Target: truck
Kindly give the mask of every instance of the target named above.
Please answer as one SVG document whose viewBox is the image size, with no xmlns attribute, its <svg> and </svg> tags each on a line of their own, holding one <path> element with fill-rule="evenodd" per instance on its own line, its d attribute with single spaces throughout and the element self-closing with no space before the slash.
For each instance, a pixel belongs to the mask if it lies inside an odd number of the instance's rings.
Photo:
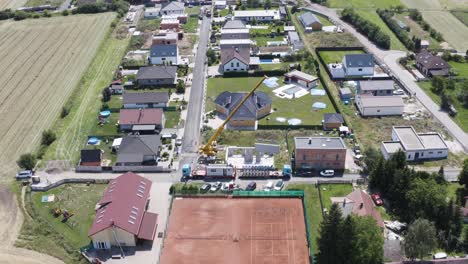
<svg viewBox="0 0 468 264">
<path fill-rule="evenodd" d="M 197 164 L 193 166 L 190 164 L 184 164 L 182 168 L 182 177 L 186 179 L 212 179 L 216 178 L 223 179 L 235 179 L 236 175 L 236 169 L 234 166 L 226 164 Z"/>
<path fill-rule="evenodd" d="M 284 163 L 282 170 L 280 171 L 276 170 L 273 166 L 255 165 L 243 165 L 239 170 L 238 177 L 241 178 L 284 178 L 291 177 L 292 175 L 292 170 L 291 165 L 285 164 Z"/>
</svg>

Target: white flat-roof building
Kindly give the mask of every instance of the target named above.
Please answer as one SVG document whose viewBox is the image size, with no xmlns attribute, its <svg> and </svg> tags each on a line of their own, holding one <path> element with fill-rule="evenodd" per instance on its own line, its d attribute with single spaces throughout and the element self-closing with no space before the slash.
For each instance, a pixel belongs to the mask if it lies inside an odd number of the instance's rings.
<svg viewBox="0 0 468 264">
<path fill-rule="evenodd" d="M 234 19 L 238 20 L 247 21 L 251 21 L 255 20 L 260 22 L 263 21 L 267 21 L 280 20 L 281 18 L 279 11 L 280 10 L 243 10 L 239 11 L 234 11 Z"/>
<path fill-rule="evenodd" d="M 357 95 L 355 98 L 355 103 L 358 109 L 362 116 L 383 116 L 402 115 L 404 108 L 404 104 L 403 100 L 401 96 L 383 96 L 361 95 Z"/>
<path fill-rule="evenodd" d="M 157 6 L 153 7 L 149 7 L 145 8 L 144 14 L 144 18 L 149 18 L 149 19 L 158 17 L 159 16 L 161 7 L 160 6 L 156 7 Z"/>
<path fill-rule="evenodd" d="M 448 157 L 448 147 L 440 134 L 435 132 L 417 133 L 412 126 L 394 126 L 392 129 L 392 141 L 384 141 L 381 145 L 381 151 L 385 159 L 389 158 L 400 149 L 404 152 L 408 161 L 412 161 L 432 159 L 443 159 Z"/>
</svg>

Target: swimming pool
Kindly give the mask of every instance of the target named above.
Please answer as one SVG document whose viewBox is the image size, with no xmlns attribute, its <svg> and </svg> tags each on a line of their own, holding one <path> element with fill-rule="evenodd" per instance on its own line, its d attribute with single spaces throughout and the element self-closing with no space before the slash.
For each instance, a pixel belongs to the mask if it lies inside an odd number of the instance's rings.
<svg viewBox="0 0 468 264">
<path fill-rule="evenodd" d="M 302 88 L 295 86 L 294 87 L 288 88 L 284 90 L 283 89 L 283 93 L 290 95 L 292 95 L 301 90 L 302 90 Z"/>
<path fill-rule="evenodd" d="M 273 63 L 273 59 L 260 59 L 260 63 L 264 64 Z"/>
</svg>

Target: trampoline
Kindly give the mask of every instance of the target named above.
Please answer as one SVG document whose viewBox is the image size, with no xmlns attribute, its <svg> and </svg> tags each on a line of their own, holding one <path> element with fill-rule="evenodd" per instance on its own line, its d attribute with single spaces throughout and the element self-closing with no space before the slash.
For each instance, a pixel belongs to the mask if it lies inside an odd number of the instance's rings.
<svg viewBox="0 0 468 264">
<path fill-rule="evenodd" d="M 320 109 L 325 109 L 326 107 L 326 103 L 320 102 L 315 102 L 312 106 L 313 108 Z"/>
</svg>

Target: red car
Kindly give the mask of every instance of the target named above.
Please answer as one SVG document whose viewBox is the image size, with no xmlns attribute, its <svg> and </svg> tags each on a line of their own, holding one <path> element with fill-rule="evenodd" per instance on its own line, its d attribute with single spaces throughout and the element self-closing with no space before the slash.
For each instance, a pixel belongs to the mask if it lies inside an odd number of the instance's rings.
<svg viewBox="0 0 468 264">
<path fill-rule="evenodd" d="M 383 201 L 378 194 L 372 194 L 371 196 L 376 205 L 379 206 L 383 205 Z"/>
</svg>

